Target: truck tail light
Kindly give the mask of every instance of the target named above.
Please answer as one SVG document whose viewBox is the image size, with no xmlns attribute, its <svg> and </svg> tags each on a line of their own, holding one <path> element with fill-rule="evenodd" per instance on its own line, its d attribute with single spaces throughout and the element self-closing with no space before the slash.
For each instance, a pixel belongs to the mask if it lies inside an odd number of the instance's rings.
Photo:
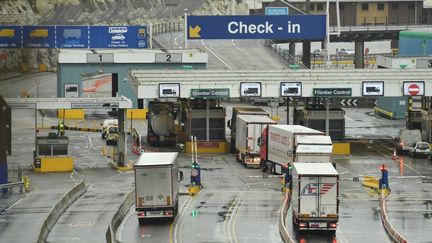
<svg viewBox="0 0 432 243">
<path fill-rule="evenodd" d="M 246 157 L 246 162 L 253 162 L 253 158 L 249 157 Z"/>
<path fill-rule="evenodd" d="M 337 227 L 337 223 L 330 223 L 329 227 L 332 228 L 336 228 Z"/>
<path fill-rule="evenodd" d="M 164 211 L 164 215 L 169 216 L 170 216 L 174 213 L 173 212 L 172 210 L 166 210 L 168 211 Z"/>
<path fill-rule="evenodd" d="M 307 227 L 307 223 L 299 223 L 299 228 L 306 228 Z"/>
<path fill-rule="evenodd" d="M 137 214 L 140 218 L 141 217 L 145 216 L 145 212 L 139 211 L 141 212 L 137 212 Z"/>
</svg>

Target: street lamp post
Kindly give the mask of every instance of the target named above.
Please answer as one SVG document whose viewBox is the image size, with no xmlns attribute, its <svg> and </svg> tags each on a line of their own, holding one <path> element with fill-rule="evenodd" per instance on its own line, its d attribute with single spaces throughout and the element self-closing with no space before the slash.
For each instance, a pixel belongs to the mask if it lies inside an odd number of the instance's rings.
<svg viewBox="0 0 432 243">
<path fill-rule="evenodd" d="M 178 6 L 178 2 L 170 1 L 166 1 L 165 4 L 166 7 L 170 7 L 170 19 L 172 22 L 173 12 L 173 7 L 174 7 Z M 173 31 L 170 27 L 170 33 L 171 33 L 170 35 L 171 49 L 173 49 Z M 171 24 L 170 22 L 170 26 L 171 28 Z"/>
</svg>

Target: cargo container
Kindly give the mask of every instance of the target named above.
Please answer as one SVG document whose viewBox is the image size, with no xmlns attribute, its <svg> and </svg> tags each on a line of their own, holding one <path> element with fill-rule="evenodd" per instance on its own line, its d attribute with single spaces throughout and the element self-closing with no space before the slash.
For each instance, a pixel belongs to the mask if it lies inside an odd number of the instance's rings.
<svg viewBox="0 0 432 243">
<path fill-rule="evenodd" d="M 161 218 L 166 218 L 173 222 L 178 212 L 178 201 L 179 181 L 183 178 L 182 173 L 178 171 L 177 157 L 178 153 L 142 153 L 138 161 L 134 166 L 135 178 L 135 193 L 136 195 L 135 208 L 140 224 L 150 219 Z"/>
<path fill-rule="evenodd" d="M 300 231 L 315 230 L 329 231 L 334 234 L 336 231 L 339 215 L 339 175 L 331 163 L 293 163 L 292 199 L 291 199 L 293 223 L 296 230 Z"/>
</svg>

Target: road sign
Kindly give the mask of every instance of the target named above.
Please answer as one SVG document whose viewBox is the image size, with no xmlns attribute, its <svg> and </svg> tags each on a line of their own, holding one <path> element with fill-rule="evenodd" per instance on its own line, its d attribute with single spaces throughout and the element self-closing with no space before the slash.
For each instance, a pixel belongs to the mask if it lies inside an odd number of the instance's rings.
<svg viewBox="0 0 432 243">
<path fill-rule="evenodd" d="M 419 68 L 427 68 L 431 69 L 432 67 L 432 59 L 417 59 L 417 63 L 416 67 Z"/>
<path fill-rule="evenodd" d="M 403 94 L 406 96 L 420 96 L 424 95 L 424 82 L 422 81 L 407 81 L 403 83 Z"/>
<path fill-rule="evenodd" d="M 240 83 L 240 97 L 261 97 L 261 83 L 259 82 L 244 82 Z"/>
<path fill-rule="evenodd" d="M 0 26 L 0 48 L 21 48 L 21 26 Z"/>
<path fill-rule="evenodd" d="M 88 26 L 57 26 L 56 29 L 56 38 L 57 44 L 55 45 L 59 48 L 88 48 L 89 37 L 88 30 Z"/>
<path fill-rule="evenodd" d="M 72 103 L 71 106 L 72 109 L 106 109 L 117 108 L 119 107 L 118 103 L 109 103 L 111 102 L 104 103 L 100 103 L 97 102 L 93 103 Z"/>
<path fill-rule="evenodd" d="M 343 106 L 355 106 L 359 105 L 357 103 L 358 99 L 341 99 L 340 101 L 340 105 Z"/>
<path fill-rule="evenodd" d="M 369 52 L 369 48 L 366 48 L 364 52 L 366 56 Z"/>
<path fill-rule="evenodd" d="M 198 170 L 196 169 L 192 169 L 191 171 L 191 175 L 195 177 L 198 176 Z"/>
<path fill-rule="evenodd" d="M 289 13 L 289 11 L 288 7 L 266 7 L 265 10 L 265 15 L 288 15 Z"/>
<path fill-rule="evenodd" d="M 0 26 L 0 48 L 147 48 L 147 26 Z"/>
<path fill-rule="evenodd" d="M 180 83 L 160 83 L 159 86 L 159 98 L 176 98 L 180 97 Z"/>
<path fill-rule="evenodd" d="M 182 63 L 182 54 L 180 53 L 156 53 L 155 56 L 155 63 Z"/>
<path fill-rule="evenodd" d="M 281 85 L 281 89 L 280 93 L 282 97 L 301 97 L 302 93 L 302 86 L 301 82 L 282 82 Z"/>
<path fill-rule="evenodd" d="M 90 37 L 89 35 L 90 43 L 89 48 L 147 48 L 147 26 L 90 26 Z"/>
<path fill-rule="evenodd" d="M 326 15 L 293 15 L 287 16 L 279 15 L 277 16 L 187 16 L 188 32 L 188 39 L 286 39 L 309 40 L 323 40 L 326 35 Z"/>
<path fill-rule="evenodd" d="M 190 97 L 193 98 L 229 98 L 229 89 L 191 89 L 191 92 Z"/>
<path fill-rule="evenodd" d="M 313 96 L 320 97 L 332 97 L 339 96 L 337 97 L 351 96 L 352 94 L 352 89 L 350 88 L 314 88 L 313 91 Z"/>
<path fill-rule="evenodd" d="M 55 26 L 23 26 L 22 29 L 22 47 L 25 48 L 55 48 Z"/>
<path fill-rule="evenodd" d="M 86 57 L 87 59 L 87 63 L 113 63 L 114 61 L 114 54 L 112 53 L 87 53 Z"/>
<path fill-rule="evenodd" d="M 384 94 L 384 82 L 382 81 L 364 81 L 362 84 L 362 95 L 365 96 L 383 96 Z"/>
</svg>

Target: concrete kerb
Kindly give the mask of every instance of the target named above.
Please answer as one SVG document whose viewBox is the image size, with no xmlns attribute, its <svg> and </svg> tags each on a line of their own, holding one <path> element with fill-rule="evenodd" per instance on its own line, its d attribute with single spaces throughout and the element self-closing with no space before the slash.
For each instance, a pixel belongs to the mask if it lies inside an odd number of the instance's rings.
<svg viewBox="0 0 432 243">
<path fill-rule="evenodd" d="M 390 237 L 394 242 L 403 243 L 407 243 L 407 240 L 400 234 L 396 231 L 388 219 L 386 205 L 386 194 L 384 190 L 382 191 L 381 192 L 380 199 L 381 219 L 386 231 Z"/>
<path fill-rule="evenodd" d="M 62 197 L 52 209 L 44 221 L 42 226 L 38 237 L 37 242 L 38 243 L 46 242 L 49 233 L 59 218 L 68 207 L 79 197 L 86 191 L 85 182 L 83 180 L 68 192 L 62 196 Z"/>
<path fill-rule="evenodd" d="M 119 226 L 122 222 L 129 211 L 134 202 L 135 197 L 135 191 L 133 188 L 125 198 L 123 202 L 120 206 L 116 213 L 115 213 L 108 226 L 108 228 L 106 234 L 106 241 L 109 243 L 120 242 L 122 241 L 117 240 L 116 237 L 116 233 Z"/>
<path fill-rule="evenodd" d="M 290 190 L 288 190 L 285 192 L 285 196 L 283 204 L 280 210 L 279 222 L 278 223 L 279 227 L 279 231 L 282 239 L 285 243 L 293 243 L 295 242 L 291 235 L 289 233 L 286 224 L 286 220 L 287 212 L 289 208 L 290 204 L 291 194 Z"/>
</svg>

